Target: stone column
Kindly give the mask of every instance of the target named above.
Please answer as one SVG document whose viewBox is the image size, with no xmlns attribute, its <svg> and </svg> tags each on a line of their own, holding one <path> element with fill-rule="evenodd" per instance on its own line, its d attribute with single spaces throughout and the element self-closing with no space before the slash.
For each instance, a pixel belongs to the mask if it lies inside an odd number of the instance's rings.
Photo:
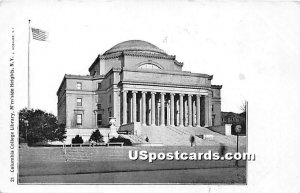
<svg viewBox="0 0 300 193">
<path fill-rule="evenodd" d="M 195 127 L 196 125 L 196 100 L 193 99 L 196 97 L 192 97 L 192 111 L 193 109 L 192 116 L 192 126 Z"/>
<path fill-rule="evenodd" d="M 131 105 L 133 105 L 132 101 L 133 97 L 132 96 L 132 92 L 131 95 L 128 95 L 129 101 L 129 116 L 127 122 L 130 123 L 131 123 L 133 119 L 132 118 L 133 112 L 132 109 L 133 111 L 133 106 Z"/>
<path fill-rule="evenodd" d="M 175 108 L 174 103 L 174 96 L 175 94 L 174 93 L 170 93 L 170 125 L 173 126 L 174 126 L 174 106 Z"/>
<path fill-rule="evenodd" d="M 127 90 L 123 90 L 123 124 L 127 124 L 127 93 L 128 91 Z"/>
<path fill-rule="evenodd" d="M 160 125 L 163 126 L 165 125 L 165 98 L 164 100 L 165 93 L 161 92 L 161 115 L 160 116 L 161 120 Z"/>
<path fill-rule="evenodd" d="M 187 100 L 184 94 L 183 99 L 183 125 L 184 127 L 187 126 Z"/>
<path fill-rule="evenodd" d="M 179 107 L 180 111 L 179 112 L 179 126 L 182 127 L 183 127 L 183 98 L 184 94 L 178 94 L 180 95 L 180 99 L 179 104 L 180 102 Z"/>
<path fill-rule="evenodd" d="M 192 112 L 192 96 L 190 93 L 188 96 L 188 126 L 191 127 L 192 127 L 192 115 L 193 117 Z"/>
<path fill-rule="evenodd" d="M 143 91 L 142 94 L 142 125 L 146 125 L 146 92 Z"/>
<path fill-rule="evenodd" d="M 205 127 L 209 126 L 209 96 L 207 95 L 205 95 L 205 106 L 204 104 L 205 108 Z"/>
<path fill-rule="evenodd" d="M 137 94 L 139 95 L 137 95 L 138 105 L 139 103 L 138 107 L 137 120 L 138 122 L 142 122 L 142 95 Z"/>
<path fill-rule="evenodd" d="M 154 126 L 155 126 L 155 96 L 156 92 L 151 92 L 151 125 Z"/>
<path fill-rule="evenodd" d="M 212 126 L 212 96 L 210 95 L 208 95 L 208 126 Z"/>
<path fill-rule="evenodd" d="M 168 125 L 169 127 L 170 123 L 170 101 L 168 98 L 167 103 L 167 120 L 166 125 Z"/>
<path fill-rule="evenodd" d="M 200 95 L 196 95 L 196 127 L 200 127 Z"/>
<path fill-rule="evenodd" d="M 132 122 L 136 122 L 137 109 L 136 106 L 136 95 L 137 91 L 132 91 Z"/>
</svg>

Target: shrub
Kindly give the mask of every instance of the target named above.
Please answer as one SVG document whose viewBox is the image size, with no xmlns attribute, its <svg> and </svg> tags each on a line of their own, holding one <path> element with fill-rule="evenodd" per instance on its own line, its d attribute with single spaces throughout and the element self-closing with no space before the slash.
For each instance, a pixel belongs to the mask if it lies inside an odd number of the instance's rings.
<svg viewBox="0 0 300 193">
<path fill-rule="evenodd" d="M 75 138 L 72 139 L 72 144 L 82 144 L 83 142 L 83 140 L 81 136 L 77 135 L 76 134 Z"/>
<path fill-rule="evenodd" d="M 109 140 L 109 142 L 124 142 L 124 146 L 131 146 L 132 144 L 130 140 L 119 136 L 120 137 L 116 138 L 114 137 Z"/>
</svg>

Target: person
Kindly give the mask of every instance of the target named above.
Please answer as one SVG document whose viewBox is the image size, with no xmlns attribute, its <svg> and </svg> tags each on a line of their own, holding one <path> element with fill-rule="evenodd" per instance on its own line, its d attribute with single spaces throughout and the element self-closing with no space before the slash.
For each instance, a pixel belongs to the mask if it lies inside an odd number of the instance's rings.
<svg viewBox="0 0 300 193">
<path fill-rule="evenodd" d="M 149 142 L 149 139 L 147 135 L 145 141 L 148 142 Z"/>
<path fill-rule="evenodd" d="M 191 146 L 192 147 L 195 141 L 195 138 L 192 134 L 190 138 Z"/>
<path fill-rule="evenodd" d="M 219 152 L 220 156 L 224 156 L 227 148 L 226 147 L 223 143 L 220 143 L 220 145 Z"/>
</svg>

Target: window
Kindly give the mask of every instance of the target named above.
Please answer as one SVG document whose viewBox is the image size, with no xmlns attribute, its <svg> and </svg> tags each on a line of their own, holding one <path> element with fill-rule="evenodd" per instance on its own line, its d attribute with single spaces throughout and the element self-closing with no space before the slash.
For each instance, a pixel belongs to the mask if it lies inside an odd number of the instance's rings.
<svg viewBox="0 0 300 193">
<path fill-rule="evenodd" d="M 100 90 L 101 88 L 101 83 L 98 83 L 98 85 L 97 89 Z"/>
<path fill-rule="evenodd" d="M 97 110 L 101 110 L 101 104 L 97 104 Z"/>
<path fill-rule="evenodd" d="M 76 124 L 78 125 L 82 125 L 82 114 L 77 114 L 76 117 Z"/>
<path fill-rule="evenodd" d="M 78 90 L 82 90 L 82 83 L 81 82 L 77 82 L 76 87 Z"/>
<path fill-rule="evenodd" d="M 102 114 L 97 114 L 97 126 L 103 125 L 102 124 Z"/>
<path fill-rule="evenodd" d="M 82 106 L 82 98 L 77 98 L 76 102 L 77 104 L 77 106 Z"/>
<path fill-rule="evenodd" d="M 139 65 L 139 69 L 161 69 L 159 67 L 153 64 L 147 63 L 148 64 L 144 64 L 140 66 Z"/>
<path fill-rule="evenodd" d="M 211 106 L 212 112 L 214 111 L 214 105 Z"/>
<path fill-rule="evenodd" d="M 111 95 L 109 95 L 109 104 L 111 104 L 112 100 Z"/>
</svg>

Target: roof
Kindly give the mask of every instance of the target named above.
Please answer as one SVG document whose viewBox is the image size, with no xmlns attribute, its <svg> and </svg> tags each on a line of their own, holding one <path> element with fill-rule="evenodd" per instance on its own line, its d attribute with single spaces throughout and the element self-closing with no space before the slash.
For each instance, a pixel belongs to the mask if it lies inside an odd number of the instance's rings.
<svg viewBox="0 0 300 193">
<path fill-rule="evenodd" d="M 130 51 L 138 51 L 156 53 L 166 55 L 167 55 L 167 53 L 161 49 L 154 45 L 148 42 L 140 40 L 129 40 L 120 43 L 114 46 L 110 49 L 105 52 L 104 55 L 106 55 L 119 52 Z"/>
</svg>

